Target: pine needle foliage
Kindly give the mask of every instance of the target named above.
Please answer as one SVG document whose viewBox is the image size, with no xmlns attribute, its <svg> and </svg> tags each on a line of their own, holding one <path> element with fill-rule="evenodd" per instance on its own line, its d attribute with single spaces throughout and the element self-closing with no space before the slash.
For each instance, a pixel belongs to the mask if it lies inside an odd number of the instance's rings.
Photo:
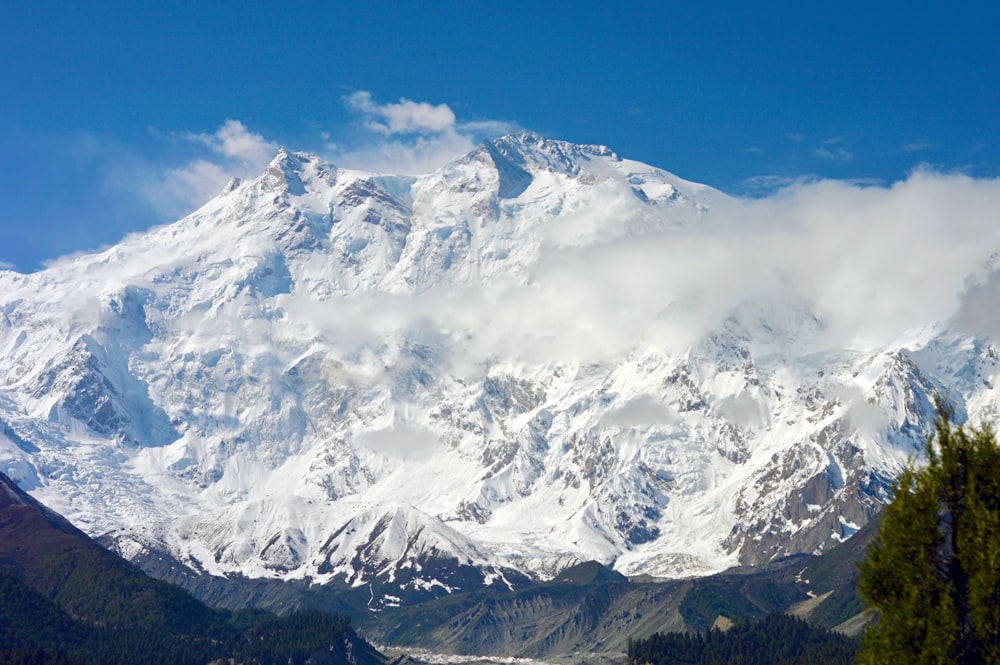
<svg viewBox="0 0 1000 665">
<path fill-rule="evenodd" d="M 953 425 L 953 410 L 939 399 L 935 435 L 927 441 L 927 465 L 919 467 L 911 463 L 896 482 L 894 502 L 888 506 L 879 532 L 860 568 L 860 593 L 877 618 L 865 633 L 859 664 L 890 665 L 894 663 L 967 665 L 1000 663 L 1000 448 L 991 425 L 969 428 Z"/>
</svg>

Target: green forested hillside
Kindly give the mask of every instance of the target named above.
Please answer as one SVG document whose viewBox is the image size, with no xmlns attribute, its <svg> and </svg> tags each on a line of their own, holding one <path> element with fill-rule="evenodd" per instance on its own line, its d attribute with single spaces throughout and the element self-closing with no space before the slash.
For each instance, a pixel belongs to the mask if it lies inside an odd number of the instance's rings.
<svg viewBox="0 0 1000 665">
<path fill-rule="evenodd" d="M 347 663 L 350 651 L 353 665 L 380 664 L 382 658 L 351 631 L 349 618 L 307 609 L 282 618 L 256 610 L 227 611 L 210 609 L 177 587 L 149 578 L 124 560 L 98 546 L 73 526 L 23 493 L 0 473 L 0 665 L 19 663 L 72 663 L 102 665 L 199 665 L 222 659 L 263 665 L 306 662 Z"/>
<path fill-rule="evenodd" d="M 57 662 L 120 664 L 124 665 L 205 663 L 222 658 L 234 658 L 241 662 L 270 663 L 302 663 L 315 652 L 338 646 L 351 638 L 348 619 L 316 611 L 305 611 L 283 618 L 260 612 L 248 611 L 233 613 L 208 610 L 201 624 L 179 629 L 177 616 L 146 615 L 151 619 L 146 625 L 131 618 L 123 623 L 82 621 L 73 617 L 62 608 L 9 573 L 0 573 L 0 663 Z M 116 595 L 114 588 L 107 588 L 106 595 Z M 165 626 L 174 623 L 174 630 Z"/>
<path fill-rule="evenodd" d="M 629 662 L 636 665 L 648 663 L 655 665 L 805 665 L 809 664 L 836 665 L 847 665 L 854 662 L 858 641 L 814 626 L 802 620 L 782 614 L 771 614 L 757 622 L 745 621 L 738 623 L 726 632 L 713 629 L 697 633 L 657 633 L 645 639 L 629 641 L 628 650 Z"/>
</svg>

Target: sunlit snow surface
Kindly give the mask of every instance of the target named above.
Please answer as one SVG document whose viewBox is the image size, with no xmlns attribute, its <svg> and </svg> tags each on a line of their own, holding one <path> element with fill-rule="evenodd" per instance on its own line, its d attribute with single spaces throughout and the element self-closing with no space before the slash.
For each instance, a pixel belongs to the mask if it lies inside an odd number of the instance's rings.
<svg viewBox="0 0 1000 665">
<path fill-rule="evenodd" d="M 127 238 L 105 252 L 68 258 L 35 275 L 0 271 L 0 470 L 93 535 L 124 528 L 164 544 L 209 572 L 365 583 L 377 575 L 393 576 L 423 556 L 445 555 L 501 576 L 507 567 L 542 577 L 580 560 L 599 559 L 628 574 L 689 575 L 830 545 L 850 535 L 884 503 L 890 479 L 930 432 L 933 390 L 947 392 L 962 413 L 987 414 L 995 399 L 996 353 L 991 343 L 932 324 L 877 345 L 831 343 L 829 323 L 788 275 L 734 265 L 733 285 L 755 282 L 749 297 L 704 289 L 703 272 L 723 265 L 713 253 L 713 217 L 734 203 L 723 194 L 594 146 L 578 146 L 523 134 L 500 139 L 426 177 L 408 179 L 340 170 L 312 156 L 282 151 L 259 179 L 234 186 L 182 221 Z M 446 585 L 417 575 L 414 585 Z"/>
</svg>

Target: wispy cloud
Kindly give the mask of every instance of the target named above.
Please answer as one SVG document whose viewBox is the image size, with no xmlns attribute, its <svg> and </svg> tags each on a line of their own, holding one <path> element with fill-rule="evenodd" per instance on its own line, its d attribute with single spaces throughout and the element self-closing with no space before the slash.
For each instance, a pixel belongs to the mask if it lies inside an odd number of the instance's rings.
<svg viewBox="0 0 1000 665">
<path fill-rule="evenodd" d="M 812 150 L 812 156 L 828 161 L 846 163 L 854 160 L 854 154 L 842 145 L 846 140 L 841 134 L 823 139 L 817 147 Z"/>
<path fill-rule="evenodd" d="M 306 296 L 290 295 L 281 303 L 294 319 L 307 318 L 320 329 L 315 332 L 350 356 L 372 344 L 414 335 L 449 347 L 444 355 L 470 375 L 499 354 L 529 362 L 601 362 L 619 359 L 639 345 L 679 354 L 734 317 L 750 327 L 769 320 L 771 329 L 757 329 L 757 337 L 772 339 L 776 350 L 805 354 L 832 348 L 880 349 L 919 325 L 950 319 L 967 302 L 983 306 L 969 308 L 968 325 L 1000 333 L 1000 315 L 993 315 L 1000 279 L 981 279 L 982 289 L 969 288 L 969 271 L 984 265 L 1000 243 L 994 212 L 1000 205 L 1000 181 L 920 171 L 891 186 L 866 186 L 840 181 L 795 182 L 765 197 L 715 206 L 700 223 L 680 230 L 635 232 L 649 212 L 640 202 L 623 198 L 609 215 L 609 200 L 596 195 L 572 210 L 572 225 L 557 216 L 545 224 L 552 236 L 545 241 L 524 275 L 403 295 L 373 293 L 324 308 L 321 321 Z M 634 404 L 614 415 L 614 422 L 626 427 L 670 420 L 671 414 L 655 410 L 638 395 Z M 730 404 L 733 418 L 757 418 L 752 402 Z M 802 335 L 801 322 L 817 322 L 811 333 Z M 610 231 L 578 235 L 580 226 Z"/>
<path fill-rule="evenodd" d="M 780 190 L 796 185 L 806 184 L 818 180 L 818 176 L 812 175 L 805 175 L 794 177 L 779 175 L 760 175 L 745 179 L 742 183 L 742 188 L 745 195 L 757 198 L 764 196 L 771 195 Z"/>
<path fill-rule="evenodd" d="M 278 150 L 279 145 L 250 130 L 239 120 L 227 119 L 213 133 L 198 133 L 187 131 L 164 134 L 151 130 L 161 151 L 154 155 L 142 154 L 132 149 L 90 137 L 90 141 L 103 153 L 114 151 L 113 158 L 103 159 L 104 187 L 111 196 L 127 202 L 129 206 L 139 205 L 153 212 L 154 216 L 164 221 L 170 221 L 190 212 L 217 195 L 231 177 L 252 178 L 261 174 Z"/>
<path fill-rule="evenodd" d="M 432 105 L 426 102 L 416 102 L 403 98 L 397 103 L 377 104 L 369 91 L 358 91 L 344 97 L 344 102 L 347 107 L 359 112 L 368 118 L 367 126 L 375 131 L 385 134 L 441 132 L 454 130 L 457 117 L 447 104 Z"/>
<path fill-rule="evenodd" d="M 186 141 L 208 147 L 210 157 L 195 159 L 180 167 L 168 170 L 162 183 L 151 184 L 158 190 L 187 207 L 195 207 L 217 194 L 231 177 L 249 178 L 259 175 L 275 155 L 279 146 L 260 135 L 252 132 L 239 120 L 228 119 L 212 134 L 187 132 L 181 135 Z"/>
<path fill-rule="evenodd" d="M 238 165 L 247 165 L 255 167 L 269 162 L 274 155 L 278 147 L 275 143 L 264 139 L 261 135 L 250 132 L 244 124 L 238 120 L 228 119 L 212 134 L 184 132 L 183 136 L 189 141 L 201 143 L 207 146 L 214 152 L 232 160 Z"/>
<path fill-rule="evenodd" d="M 902 145 L 900 149 L 904 152 L 910 153 L 911 152 L 915 152 L 927 150 L 933 147 L 932 143 L 924 141 L 916 141 L 908 143 Z"/>
<path fill-rule="evenodd" d="M 604 424 L 627 427 L 640 427 L 664 424 L 672 424 L 680 421 L 680 415 L 672 409 L 660 399 L 648 394 L 642 394 L 626 402 L 619 407 L 605 414 L 600 421 Z"/>
<path fill-rule="evenodd" d="M 824 145 L 813 150 L 813 155 L 820 158 L 832 161 L 841 162 L 851 162 L 854 158 L 853 153 L 841 147 L 830 148 Z"/>
<path fill-rule="evenodd" d="M 857 187 L 884 187 L 887 183 L 883 179 L 870 177 L 858 178 L 845 179 L 843 183 Z"/>
<path fill-rule="evenodd" d="M 343 130 L 344 138 L 337 140 L 329 133 L 324 134 L 326 155 L 339 165 L 351 168 L 398 174 L 418 174 L 431 172 L 449 161 L 469 152 L 485 138 L 490 138 L 518 129 L 515 124 L 497 120 L 460 120 L 448 104 L 442 103 L 419 102 L 403 98 L 397 102 L 379 103 L 370 92 L 361 90 L 344 96 L 343 103 L 358 119 L 353 132 Z"/>
</svg>

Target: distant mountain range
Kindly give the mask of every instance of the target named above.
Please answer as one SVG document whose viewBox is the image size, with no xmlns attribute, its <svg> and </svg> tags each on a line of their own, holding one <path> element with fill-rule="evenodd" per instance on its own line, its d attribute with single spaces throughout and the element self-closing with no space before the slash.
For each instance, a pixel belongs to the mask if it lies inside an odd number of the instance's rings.
<svg viewBox="0 0 1000 665">
<path fill-rule="evenodd" d="M 684 577 L 830 549 L 862 528 L 888 500 L 890 484 L 907 456 L 920 452 L 933 423 L 933 394 L 946 394 L 960 414 L 983 415 L 997 396 L 991 380 L 999 359 L 994 345 L 935 321 L 887 348 L 815 348 L 826 324 L 810 302 L 743 303 L 678 347 L 663 343 L 684 303 L 656 295 L 668 285 L 642 280 L 646 246 L 675 243 L 697 259 L 701 233 L 731 201 L 724 194 L 619 156 L 606 147 L 577 145 L 521 133 L 493 140 L 429 176 L 414 178 L 342 170 L 312 155 L 282 150 L 258 179 L 231 183 L 219 196 L 181 221 L 131 236 L 100 253 L 71 257 L 30 276 L 0 270 L 0 471 L 126 558 L 238 607 L 252 594 L 282 608 L 300 602 L 288 589 L 330 586 L 339 602 L 376 612 L 464 591 L 532 589 L 572 565 L 594 560 L 627 576 Z M 238 592 L 209 578 L 251 581 Z"/>
</svg>

